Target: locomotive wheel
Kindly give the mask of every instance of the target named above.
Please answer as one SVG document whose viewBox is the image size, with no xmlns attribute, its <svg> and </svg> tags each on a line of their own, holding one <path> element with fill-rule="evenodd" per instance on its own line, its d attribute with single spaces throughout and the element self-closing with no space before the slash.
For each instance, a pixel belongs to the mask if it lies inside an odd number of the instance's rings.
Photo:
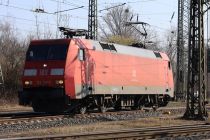
<svg viewBox="0 0 210 140">
<path fill-rule="evenodd" d="M 141 105 L 137 106 L 132 106 L 131 109 L 134 110 L 142 110 L 143 108 L 143 106 Z"/>
<path fill-rule="evenodd" d="M 164 99 L 163 102 L 163 106 L 167 106 L 168 102 L 169 104 L 169 99 Z"/>
<path fill-rule="evenodd" d="M 114 108 L 116 111 L 120 111 L 121 109 L 121 107 L 119 106 L 114 106 Z"/>
<path fill-rule="evenodd" d="M 104 113 L 108 110 L 107 109 L 105 106 L 101 106 L 100 108 L 100 112 L 103 113 Z"/>
<path fill-rule="evenodd" d="M 132 105 L 131 110 L 138 110 L 140 108 L 137 106 L 133 106 Z"/>
<path fill-rule="evenodd" d="M 158 107 L 159 106 L 155 105 L 152 107 L 153 111 L 157 111 Z"/>
<path fill-rule="evenodd" d="M 159 104 L 160 104 L 160 106 L 164 107 L 165 105 L 166 107 L 169 102 L 170 98 L 169 96 L 165 96 L 161 101 Z"/>
<path fill-rule="evenodd" d="M 81 114 L 85 114 L 87 110 L 87 107 L 81 107 L 79 110 L 80 115 Z"/>
<path fill-rule="evenodd" d="M 139 108 L 139 110 L 143 110 L 143 106 L 140 105 Z"/>
<path fill-rule="evenodd" d="M 121 109 L 121 104 L 120 100 L 117 100 L 114 106 L 114 108 L 116 111 L 120 111 Z"/>
</svg>

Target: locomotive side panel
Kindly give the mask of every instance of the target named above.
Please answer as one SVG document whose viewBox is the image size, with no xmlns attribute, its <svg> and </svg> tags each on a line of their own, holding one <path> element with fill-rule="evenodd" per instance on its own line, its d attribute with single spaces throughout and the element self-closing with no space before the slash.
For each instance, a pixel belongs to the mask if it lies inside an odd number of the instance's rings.
<svg viewBox="0 0 210 140">
<path fill-rule="evenodd" d="M 109 53 L 103 52 L 105 53 L 98 54 L 98 56 L 94 56 L 96 65 L 95 72 L 96 77 L 95 84 L 95 94 L 170 94 L 172 97 L 172 93 L 168 93 L 173 91 L 173 85 L 169 85 L 169 74 L 167 61 L 160 60 L 156 59 L 150 59 L 144 58 L 113 53 Z M 99 57 L 104 59 L 98 59 L 100 54 L 101 56 Z"/>
<path fill-rule="evenodd" d="M 71 97 L 79 99 L 83 98 L 90 94 L 167 94 L 173 97 L 173 83 L 172 72 L 168 65 L 169 61 L 167 55 L 161 54 L 163 58 L 147 58 L 128 55 L 123 54 L 119 54 L 116 52 L 93 50 L 93 46 L 90 41 L 85 40 L 81 40 L 78 42 L 71 42 L 71 47 L 69 55 L 70 59 L 66 61 L 70 63 L 66 67 L 66 71 L 72 76 L 66 76 L 66 79 L 70 78 L 73 80 L 66 80 L 66 88 L 68 93 Z M 85 61 L 79 61 L 77 57 L 78 57 L 78 48 L 85 48 Z"/>
<path fill-rule="evenodd" d="M 94 57 L 95 63 L 94 84 L 95 92 L 92 94 L 111 94 L 111 87 L 114 83 L 116 85 L 115 81 L 113 81 L 112 62 L 112 54 L 109 52 L 104 52 L 99 51 L 92 53 L 92 55 L 93 59 Z"/>
<path fill-rule="evenodd" d="M 95 53 L 95 51 L 89 40 L 81 39 L 72 39 L 69 52 L 68 57 L 66 68 L 66 91 L 69 96 L 70 94 L 71 99 L 81 99 L 94 92 L 94 77 L 95 73 L 94 69 L 95 65 L 95 61 L 92 56 L 92 53 Z M 84 54 L 84 60 L 81 61 L 79 57 L 80 49 Z"/>
<path fill-rule="evenodd" d="M 66 93 L 70 98 L 71 99 L 75 99 L 76 97 L 75 91 L 76 93 L 75 84 L 75 79 L 76 67 L 78 62 L 77 57 L 78 51 L 78 47 L 75 43 L 74 40 L 71 40 L 70 45 L 67 56 L 65 70 L 65 89 Z"/>
</svg>

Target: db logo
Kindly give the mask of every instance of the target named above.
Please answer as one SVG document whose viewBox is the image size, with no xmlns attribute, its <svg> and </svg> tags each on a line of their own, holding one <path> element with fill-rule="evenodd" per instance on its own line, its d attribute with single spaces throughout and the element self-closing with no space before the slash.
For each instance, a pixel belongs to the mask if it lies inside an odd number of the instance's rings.
<svg viewBox="0 0 210 140">
<path fill-rule="evenodd" d="M 39 73 L 40 73 L 41 76 L 48 75 L 48 70 L 46 69 L 40 69 Z"/>
</svg>

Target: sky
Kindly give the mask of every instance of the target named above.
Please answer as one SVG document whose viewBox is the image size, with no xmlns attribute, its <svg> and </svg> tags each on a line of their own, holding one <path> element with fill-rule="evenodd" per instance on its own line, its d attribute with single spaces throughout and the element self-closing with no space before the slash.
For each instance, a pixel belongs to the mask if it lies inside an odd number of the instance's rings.
<svg viewBox="0 0 210 140">
<path fill-rule="evenodd" d="M 7 21 L 11 23 L 13 27 L 19 31 L 22 36 L 23 36 L 29 33 L 36 33 L 37 28 L 42 32 L 52 31 L 55 35 L 56 33 L 57 26 L 66 26 L 72 28 L 78 28 L 87 29 L 88 25 L 88 4 L 89 0 L 0 0 L 0 21 Z M 162 36 L 172 28 L 177 26 L 177 0 L 108 0 L 104 1 L 102 0 L 98 0 L 98 11 L 102 10 L 102 9 L 123 3 L 130 7 L 132 12 L 139 15 L 139 20 L 150 24 L 151 28 L 155 29 L 158 35 Z M 103 23 L 101 17 L 105 15 L 109 11 L 105 10 L 98 13 L 99 19 L 98 17 L 99 23 Z M 83 6 L 85 7 L 60 13 L 59 19 L 57 14 L 51 14 L 57 11 L 60 11 L 80 7 Z M 45 13 L 40 13 L 32 12 L 36 9 L 44 9 Z M 175 13 L 173 19 L 171 20 L 173 13 Z"/>
</svg>

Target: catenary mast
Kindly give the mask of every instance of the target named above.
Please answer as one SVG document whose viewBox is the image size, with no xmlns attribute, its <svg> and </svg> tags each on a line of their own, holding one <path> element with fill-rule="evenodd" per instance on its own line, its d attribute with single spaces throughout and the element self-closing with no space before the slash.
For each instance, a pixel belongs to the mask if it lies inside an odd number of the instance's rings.
<svg viewBox="0 0 210 140">
<path fill-rule="evenodd" d="M 206 80 L 206 67 L 205 58 L 204 37 L 204 29 L 203 18 L 204 12 L 203 8 L 205 0 L 191 0 L 190 3 L 190 20 L 188 50 L 188 74 L 187 95 L 187 106 L 186 111 L 184 115 L 185 118 L 190 119 L 204 119 L 208 116 L 205 104 L 206 92 L 207 87 Z"/>
<path fill-rule="evenodd" d="M 97 21 L 97 0 L 89 0 L 89 6 L 88 21 L 88 38 L 90 39 L 97 40 L 97 28 L 98 30 Z"/>
<path fill-rule="evenodd" d="M 176 85 L 176 89 L 175 96 L 176 100 L 184 100 L 186 95 L 186 73 L 187 75 L 186 61 L 184 61 L 188 59 L 184 58 L 187 56 L 185 49 L 186 50 L 188 46 L 189 21 L 189 8 L 190 4 L 189 0 L 178 0 L 178 21 L 177 46 L 177 64 Z"/>
</svg>

